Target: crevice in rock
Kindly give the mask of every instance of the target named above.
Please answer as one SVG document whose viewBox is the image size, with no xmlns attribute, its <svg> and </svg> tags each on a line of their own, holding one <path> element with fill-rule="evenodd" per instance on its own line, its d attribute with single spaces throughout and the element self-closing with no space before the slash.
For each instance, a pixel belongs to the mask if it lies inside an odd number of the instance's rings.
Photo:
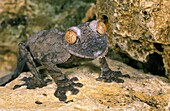
<svg viewBox="0 0 170 111">
<path fill-rule="evenodd" d="M 137 69 L 141 69 L 144 70 L 145 73 L 149 72 L 154 75 L 157 75 L 166 77 L 165 74 L 165 70 L 163 62 L 163 60 L 162 56 L 157 53 L 155 53 L 148 55 L 147 60 L 147 62 L 145 63 L 135 60 L 131 58 L 125 54 L 120 52 L 119 53 L 115 53 L 112 49 L 109 48 L 108 54 L 107 56 L 112 59 L 120 61 L 124 63 Z"/>
<path fill-rule="evenodd" d="M 145 66 L 144 69 L 145 67 L 144 71 L 146 72 L 150 72 L 155 75 L 164 76 L 165 76 L 165 70 L 163 62 L 163 60 L 162 56 L 155 52 L 156 53 L 151 54 L 147 56 L 147 63 L 143 66 Z"/>
<path fill-rule="evenodd" d="M 102 19 L 105 24 L 108 23 L 108 18 L 105 14 L 104 16 L 103 14 Z"/>
<path fill-rule="evenodd" d="M 156 49 L 161 52 L 163 52 L 164 48 L 163 50 L 162 44 L 156 43 L 153 44 Z"/>
<path fill-rule="evenodd" d="M 119 52 L 120 53 L 116 53 L 111 49 L 109 47 L 109 50 L 107 56 L 111 59 L 117 60 L 122 62 L 137 69 L 143 69 L 144 67 L 144 63 L 141 62 L 133 59 L 126 55 L 126 54 Z"/>
</svg>

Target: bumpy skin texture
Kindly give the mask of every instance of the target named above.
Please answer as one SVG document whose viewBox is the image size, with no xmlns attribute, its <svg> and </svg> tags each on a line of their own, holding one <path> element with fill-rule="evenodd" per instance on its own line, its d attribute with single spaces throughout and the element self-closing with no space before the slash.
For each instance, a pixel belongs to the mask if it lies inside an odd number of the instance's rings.
<svg viewBox="0 0 170 111">
<path fill-rule="evenodd" d="M 107 31 L 103 34 L 98 33 L 96 29 L 99 21 L 93 21 L 91 22 L 87 22 L 83 24 L 69 28 L 68 30 L 71 30 L 75 32 L 77 36 L 76 42 L 73 44 L 69 44 L 65 39 L 65 33 L 61 32 L 56 29 L 50 30 L 45 30 L 37 33 L 32 36 L 24 43 L 20 43 L 19 46 L 19 54 L 17 67 L 15 72 L 10 79 L 6 83 L 18 77 L 20 73 L 21 73 L 25 63 L 33 75 L 33 79 L 32 83 L 28 84 L 27 83 L 27 88 L 31 88 L 42 87 L 46 85 L 46 83 L 43 78 L 39 71 L 36 68 L 37 63 L 43 66 L 54 80 L 57 85 L 57 89 L 54 95 L 59 98 L 60 101 L 66 101 L 67 97 L 66 96 L 66 92 L 71 90 L 72 94 L 76 94 L 80 91 L 74 87 L 80 87 L 84 86 L 80 83 L 73 82 L 78 80 L 78 78 L 74 77 L 75 78 L 68 79 L 65 74 L 63 74 L 57 66 L 58 65 L 64 66 L 75 62 L 76 60 L 93 59 L 99 58 L 101 66 L 101 74 L 96 80 L 107 82 L 111 82 L 113 81 L 118 82 L 122 82 L 124 81 L 118 77 L 123 77 L 127 75 L 121 75 L 123 74 L 119 71 L 113 71 L 109 68 L 105 58 L 105 56 L 107 52 L 108 47 L 107 42 L 107 36 L 108 38 Z"/>
</svg>

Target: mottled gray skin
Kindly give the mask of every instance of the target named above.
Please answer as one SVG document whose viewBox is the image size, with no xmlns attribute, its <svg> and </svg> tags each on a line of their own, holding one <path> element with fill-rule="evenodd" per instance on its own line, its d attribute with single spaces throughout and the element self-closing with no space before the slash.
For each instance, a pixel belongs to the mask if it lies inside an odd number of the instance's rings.
<svg viewBox="0 0 170 111">
<path fill-rule="evenodd" d="M 107 52 L 108 47 L 107 42 L 108 35 L 107 32 L 103 35 L 99 34 L 96 30 L 97 22 L 99 21 L 94 21 L 90 22 L 87 22 L 83 24 L 69 28 L 68 30 L 72 30 L 77 33 L 77 38 L 76 43 L 72 44 L 67 43 L 65 39 L 65 33 L 61 32 L 57 29 L 47 30 L 42 31 L 35 34 L 28 39 L 27 42 L 19 44 L 19 54 L 17 67 L 15 72 L 10 79 L 6 83 L 18 77 L 19 75 L 22 71 L 25 63 L 33 75 L 33 83 L 27 84 L 27 87 L 30 88 L 42 87 L 46 85 L 46 83 L 43 78 L 39 71 L 36 68 L 37 63 L 43 66 L 54 80 L 58 87 L 54 95 L 59 98 L 60 101 L 66 101 L 67 97 L 66 96 L 66 92 L 71 90 L 72 94 L 76 94 L 80 91 L 74 87 L 80 87 L 84 86 L 80 83 L 75 83 L 73 82 L 79 80 L 75 77 L 71 79 L 68 79 L 65 74 L 63 74 L 57 66 L 59 65 L 63 66 L 68 64 L 73 63 L 77 60 L 94 59 L 99 58 L 99 61 L 101 65 L 101 74 L 96 80 L 108 82 L 116 81 L 117 82 L 123 82 L 123 80 L 118 78 L 119 77 L 123 77 L 123 76 L 120 71 L 114 71 L 110 70 L 106 61 L 105 56 Z"/>
</svg>

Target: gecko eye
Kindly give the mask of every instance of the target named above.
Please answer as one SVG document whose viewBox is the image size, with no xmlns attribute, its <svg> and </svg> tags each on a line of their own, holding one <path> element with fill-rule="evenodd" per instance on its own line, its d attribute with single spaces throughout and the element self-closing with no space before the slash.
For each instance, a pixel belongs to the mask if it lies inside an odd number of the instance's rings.
<svg viewBox="0 0 170 111">
<path fill-rule="evenodd" d="M 75 43 L 77 39 L 77 35 L 74 31 L 70 30 L 68 30 L 65 35 L 65 40 L 70 44 L 74 44 Z"/>
<path fill-rule="evenodd" d="M 106 25 L 102 22 L 98 22 L 97 31 L 99 33 L 102 35 L 105 34 L 106 30 L 107 30 Z"/>
</svg>

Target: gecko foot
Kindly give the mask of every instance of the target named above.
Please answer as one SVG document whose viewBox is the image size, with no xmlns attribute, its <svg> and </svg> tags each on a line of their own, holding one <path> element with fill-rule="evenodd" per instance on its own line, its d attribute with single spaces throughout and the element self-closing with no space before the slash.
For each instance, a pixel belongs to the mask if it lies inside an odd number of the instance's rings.
<svg viewBox="0 0 170 111">
<path fill-rule="evenodd" d="M 27 87 L 27 89 L 34 89 L 38 87 L 41 88 L 45 86 L 47 86 L 48 81 L 41 80 L 37 80 L 33 77 L 25 77 L 21 80 L 25 82 L 25 83 L 18 85 L 16 85 L 12 88 L 15 89 L 16 89 L 26 85 Z"/>
<path fill-rule="evenodd" d="M 95 79 L 98 81 L 103 81 L 109 83 L 113 81 L 119 83 L 123 83 L 124 81 L 124 80 L 119 78 L 119 77 L 123 77 L 130 78 L 130 76 L 128 74 L 124 75 L 120 72 L 122 71 L 114 71 L 111 70 L 104 72 L 97 78 Z"/>
<path fill-rule="evenodd" d="M 76 88 L 73 87 L 81 87 L 84 85 L 80 83 L 76 83 L 74 82 L 79 80 L 77 79 L 79 78 L 75 77 L 71 79 L 67 79 L 67 78 L 63 80 L 58 81 L 57 84 L 58 85 L 57 89 L 54 94 L 57 98 L 59 98 L 60 101 L 66 101 L 67 99 L 66 93 L 67 91 L 71 91 L 71 93 L 75 95 L 78 94 L 79 90 Z"/>
</svg>

